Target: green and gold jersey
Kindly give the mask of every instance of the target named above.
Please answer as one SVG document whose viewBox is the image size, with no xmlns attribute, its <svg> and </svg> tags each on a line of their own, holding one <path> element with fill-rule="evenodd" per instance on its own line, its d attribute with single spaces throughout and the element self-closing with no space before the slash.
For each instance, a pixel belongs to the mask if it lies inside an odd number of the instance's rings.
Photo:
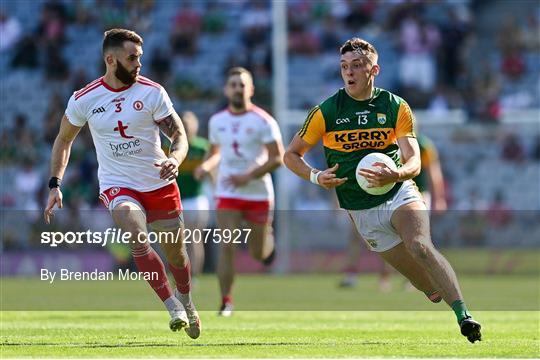
<svg viewBox="0 0 540 360">
<path fill-rule="evenodd" d="M 368 154 L 374 152 L 384 153 L 393 159 L 397 166 L 401 166 L 398 150 L 397 137 L 415 137 L 415 121 L 411 109 L 403 99 L 383 89 L 375 88 L 372 99 L 361 101 L 352 99 L 343 88 L 311 110 L 298 134 L 307 143 L 314 145 L 322 138 L 328 167 L 340 164 L 335 176 L 342 178 L 347 177 L 347 182 L 336 188 L 339 203 L 342 208 L 350 210 L 368 209 L 380 205 L 392 197 L 401 187 L 402 183 L 396 184 L 391 191 L 383 195 L 371 195 L 362 190 L 357 183 L 355 171 L 359 161 Z"/>
<path fill-rule="evenodd" d="M 203 161 L 209 149 L 210 145 L 206 139 L 196 136 L 189 143 L 188 153 L 187 153 L 186 157 L 179 167 L 179 173 L 177 178 L 177 182 L 179 187 L 182 199 L 186 199 L 198 196 L 202 193 L 202 182 L 195 179 L 193 175 L 194 171 Z M 167 155 L 170 142 L 165 138 L 162 142 L 162 147 Z"/>
<path fill-rule="evenodd" d="M 433 164 L 432 163 L 438 159 L 438 153 L 432 141 L 425 135 L 419 134 L 417 138 L 420 150 L 421 162 L 421 171 L 417 177 L 413 178 L 420 192 L 429 191 L 429 181 L 426 169 Z"/>
</svg>

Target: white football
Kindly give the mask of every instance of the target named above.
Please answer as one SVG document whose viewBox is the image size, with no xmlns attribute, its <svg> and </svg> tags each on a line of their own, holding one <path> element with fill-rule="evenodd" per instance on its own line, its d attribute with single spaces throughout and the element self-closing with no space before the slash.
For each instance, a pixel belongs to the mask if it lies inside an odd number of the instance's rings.
<svg viewBox="0 0 540 360">
<path fill-rule="evenodd" d="M 381 167 L 373 166 L 374 163 L 379 162 L 385 163 L 388 167 L 394 170 L 397 170 L 397 167 L 393 160 L 388 156 L 382 153 L 375 152 L 367 155 L 360 160 L 356 169 L 356 179 L 359 185 L 363 190 L 369 194 L 374 195 L 380 195 L 384 194 L 388 192 L 394 187 L 395 183 L 390 183 L 380 187 L 368 187 L 368 183 L 367 179 L 363 176 L 358 173 L 360 169 L 380 170 Z"/>
</svg>

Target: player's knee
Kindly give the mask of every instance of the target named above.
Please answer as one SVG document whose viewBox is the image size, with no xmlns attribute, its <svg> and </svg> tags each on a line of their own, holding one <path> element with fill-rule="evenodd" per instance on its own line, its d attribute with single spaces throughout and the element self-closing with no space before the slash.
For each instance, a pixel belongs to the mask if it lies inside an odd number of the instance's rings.
<svg viewBox="0 0 540 360">
<path fill-rule="evenodd" d="M 415 258 L 423 260 L 429 258 L 431 251 L 431 247 L 426 239 L 420 238 L 414 238 L 404 242 L 407 249 L 411 254 Z"/>
</svg>

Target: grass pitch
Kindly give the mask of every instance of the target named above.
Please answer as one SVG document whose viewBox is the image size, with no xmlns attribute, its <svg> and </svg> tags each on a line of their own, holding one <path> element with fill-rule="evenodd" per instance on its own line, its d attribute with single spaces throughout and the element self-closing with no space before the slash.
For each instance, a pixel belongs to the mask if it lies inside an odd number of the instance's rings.
<svg viewBox="0 0 540 360">
<path fill-rule="evenodd" d="M 121 357 L 200 357 L 235 358 L 254 357 L 258 358 L 323 357 L 440 357 L 479 358 L 512 357 L 539 358 L 538 312 L 476 312 L 476 318 L 484 324 L 483 341 L 473 345 L 460 335 L 452 313 L 442 312 L 271 312 L 247 311 L 237 312 L 232 318 L 218 318 L 214 312 L 202 313 L 204 332 L 199 340 L 190 340 L 184 332 L 172 333 L 167 329 L 168 317 L 164 312 L 3 312 L 2 317 L 2 357 L 104 357 L 108 358 Z"/>
<path fill-rule="evenodd" d="M 194 358 L 296 358 L 381 357 L 536 358 L 540 358 L 540 314 L 538 307 L 520 311 L 515 306 L 493 311 L 485 311 L 491 307 L 477 307 L 489 296 L 502 295 L 525 287 L 530 290 L 512 294 L 517 298 L 526 296 L 529 305 L 538 300 L 538 277 L 514 277 L 491 278 L 483 288 L 477 285 L 486 282 L 474 277 L 461 277 L 464 292 L 472 307 L 475 318 L 482 323 L 483 342 L 471 344 L 459 333 L 454 314 L 441 304 L 430 304 L 420 293 L 403 292 L 401 279 L 394 278 L 394 292 L 387 294 L 378 293 L 375 276 L 363 276 L 357 289 L 339 291 L 336 287 L 338 276 L 299 276 L 282 277 L 268 276 L 239 276 L 237 283 L 236 296 L 238 309 L 251 309 L 247 311 L 238 311 L 230 318 L 221 318 L 216 315 L 218 301 L 215 275 L 201 278 L 195 290 L 195 298 L 202 311 L 203 333 L 199 340 L 191 340 L 184 332 L 174 333 L 168 329 L 168 314 L 164 311 L 1 311 L 1 357 L 71 358 L 76 357 L 124 358 L 171 357 Z M 292 307 L 280 309 L 272 306 L 272 295 L 287 296 L 300 282 L 311 286 L 312 296 L 318 291 L 316 299 L 328 298 L 326 304 L 339 303 L 341 308 L 335 311 L 319 310 L 299 311 Z M 146 284 L 142 282 L 132 289 L 131 295 L 155 301 Z M 2 279 L 2 292 L 12 291 L 21 285 L 19 280 Z M 438 311 L 410 311 L 417 302 L 427 306 L 418 308 Z M 367 304 L 384 304 L 385 311 L 367 307 Z M 350 307 L 354 298 L 360 303 L 362 312 Z M 24 280 L 25 289 L 32 289 L 32 280 Z M 506 300 L 494 305 L 498 308 L 509 305 Z M 291 301 L 304 301 L 311 295 L 307 293 L 305 298 L 292 298 Z M 26 296 L 39 296 L 39 292 L 33 292 Z M 78 295 L 73 293 L 72 301 L 76 301 Z M 130 296 L 123 299 L 129 302 Z"/>
</svg>

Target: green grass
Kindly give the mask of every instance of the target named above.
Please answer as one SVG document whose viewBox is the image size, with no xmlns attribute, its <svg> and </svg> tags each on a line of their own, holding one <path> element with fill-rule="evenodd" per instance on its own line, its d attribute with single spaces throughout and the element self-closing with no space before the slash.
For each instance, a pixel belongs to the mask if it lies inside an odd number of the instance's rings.
<svg viewBox="0 0 540 360">
<path fill-rule="evenodd" d="M 373 311 L 380 310 L 420 310 L 427 311 L 448 309 L 442 304 L 431 304 L 420 292 L 403 292 L 403 277 L 393 277 L 394 292 L 390 294 L 383 294 L 378 291 L 377 280 L 374 275 L 362 275 L 358 288 L 342 290 L 335 288 L 340 276 L 334 274 L 318 275 L 297 274 L 292 275 L 242 275 L 237 278 L 234 291 L 235 302 L 240 310 L 291 310 L 295 311 L 310 310 L 322 311 L 327 310 Z M 162 305 L 156 297 L 152 295 L 145 281 L 56 281 L 52 284 L 30 278 L 0 278 L 2 310 L 136 310 L 162 310 Z M 468 304 L 474 310 L 515 310 L 536 311 L 540 310 L 540 284 L 538 275 L 496 275 L 476 276 L 459 276 L 460 283 Z M 216 275 L 208 275 L 199 279 L 194 294 L 199 310 L 209 310 L 214 311 L 219 304 L 218 285 Z M 28 296 L 28 289 L 32 289 L 32 293 L 40 296 Z"/>
<path fill-rule="evenodd" d="M 357 289 L 337 290 L 337 275 L 253 276 L 242 275 L 236 281 L 235 296 L 237 311 L 232 318 L 218 318 L 215 311 L 218 304 L 216 276 L 206 276 L 200 279 L 194 293 L 197 304 L 202 309 L 203 333 L 199 340 L 190 340 L 185 333 L 173 333 L 168 330 L 168 316 L 165 311 L 27 311 L 37 304 L 44 308 L 59 296 L 40 281 L 29 279 L 2 279 L 1 357 L 107 357 L 212 357 L 228 358 L 385 357 L 431 357 L 486 358 L 503 357 L 540 358 L 540 324 L 538 276 L 522 276 L 460 277 L 464 292 L 475 317 L 482 323 L 484 342 L 470 344 L 460 333 L 453 313 L 443 304 L 430 304 L 421 293 L 404 291 L 402 280 L 394 277 L 394 291 L 388 294 L 378 293 L 376 277 L 363 276 Z M 160 305 L 144 282 L 80 282 L 60 285 L 55 289 L 63 295 L 63 306 L 83 301 L 82 308 L 92 301 L 102 305 L 114 295 L 115 306 L 106 307 L 114 310 L 121 299 L 127 309 L 159 309 Z M 44 297 L 40 303 L 28 301 L 32 297 L 39 298 Z M 300 309 L 315 309 L 311 311 L 297 311 Z M 111 292 L 102 295 L 102 290 Z"/>
<path fill-rule="evenodd" d="M 444 312 L 267 312 L 244 311 L 236 313 L 233 318 L 218 318 L 214 312 L 202 313 L 204 332 L 199 340 L 191 340 L 183 333 L 172 333 L 167 328 L 167 314 L 159 312 L 3 312 L 2 317 L 2 357 L 138 357 L 204 357 L 235 358 L 254 357 L 258 358 L 313 357 L 442 357 L 477 358 L 512 357 L 539 358 L 538 312 L 476 312 L 476 318 L 484 324 L 484 341 L 470 345 L 459 333 L 452 313 Z"/>
</svg>

